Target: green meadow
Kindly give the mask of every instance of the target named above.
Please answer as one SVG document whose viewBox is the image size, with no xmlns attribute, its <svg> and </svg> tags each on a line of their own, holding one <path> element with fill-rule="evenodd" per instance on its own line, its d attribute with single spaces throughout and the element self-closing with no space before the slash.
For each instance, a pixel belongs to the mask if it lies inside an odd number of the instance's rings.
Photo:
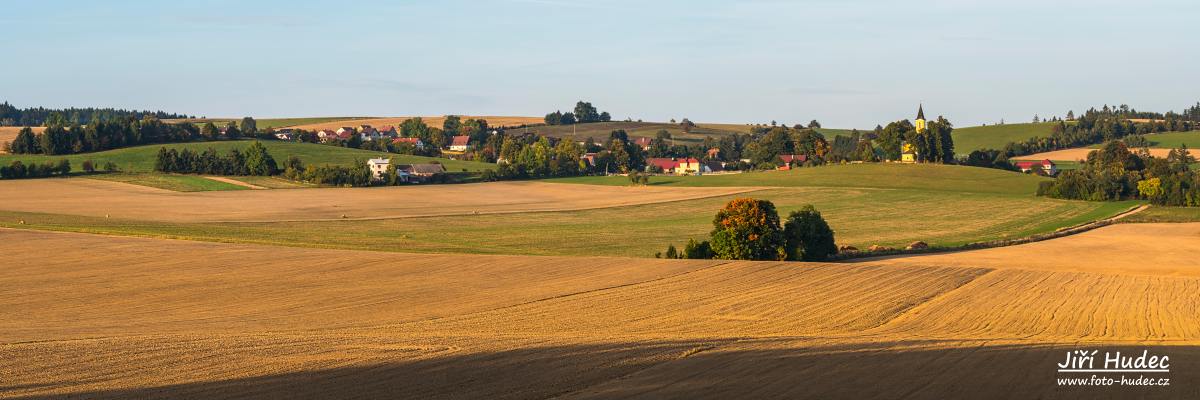
<svg viewBox="0 0 1200 400">
<path fill-rule="evenodd" d="M 1046 122 L 1042 123 L 1022 123 L 955 128 L 952 133 L 956 154 L 965 155 L 974 150 L 987 149 L 1002 149 L 1007 143 L 1024 141 L 1034 137 L 1044 137 L 1050 135 L 1052 126 L 1056 124 L 1055 122 Z"/>
<path fill-rule="evenodd" d="M 250 144 L 251 140 L 200 142 L 146 145 L 98 152 L 60 156 L 32 155 L 16 155 L 6 154 L 0 155 L 0 163 L 7 164 L 17 159 L 25 163 L 42 163 L 65 158 L 70 161 L 74 172 L 82 171 L 82 162 L 91 159 L 98 169 L 106 162 L 112 162 L 123 172 L 153 172 L 156 155 L 161 147 L 171 148 L 179 150 L 186 149 L 199 152 L 211 147 L 220 154 L 224 154 L 233 149 L 242 150 Z M 306 164 L 350 165 L 356 160 L 364 160 L 377 157 L 390 158 L 396 163 L 427 163 L 435 161 L 441 163 L 451 172 L 460 172 L 465 171 L 475 172 L 495 167 L 491 164 L 467 161 L 459 161 L 442 158 L 403 155 L 317 144 L 266 140 L 262 142 L 277 162 L 281 163 L 290 156 L 296 156 Z"/>
<path fill-rule="evenodd" d="M 23 228 L 212 241 L 405 252 L 435 252 L 552 255 L 590 255 L 651 257 L 671 243 L 680 246 L 692 238 L 703 239 L 711 229 L 713 215 L 725 203 L 738 196 L 772 200 L 783 216 L 809 203 L 817 207 L 835 230 L 839 244 L 864 248 L 875 244 L 900 248 L 918 239 L 935 246 L 954 246 L 972 242 L 1024 237 L 1111 216 L 1132 207 L 1136 202 L 1086 202 L 1040 198 L 1031 194 L 1040 178 L 1003 171 L 964 167 L 869 164 L 807 168 L 794 171 L 695 177 L 656 177 L 651 180 L 667 186 L 762 186 L 762 190 L 743 194 L 663 203 L 570 211 L 447 216 L 374 220 L 231 223 L 174 223 L 0 211 L 0 226 Z M 597 177 L 552 180 L 556 182 L 615 185 L 629 183 L 625 177 Z M 396 192 L 403 199 L 403 188 Z"/>
</svg>

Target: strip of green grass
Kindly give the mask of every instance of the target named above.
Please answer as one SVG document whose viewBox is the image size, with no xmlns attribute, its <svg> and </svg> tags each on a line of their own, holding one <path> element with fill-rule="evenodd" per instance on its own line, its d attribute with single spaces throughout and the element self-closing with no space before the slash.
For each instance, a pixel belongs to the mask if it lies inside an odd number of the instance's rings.
<svg viewBox="0 0 1200 400">
<path fill-rule="evenodd" d="M 1050 135 L 1052 128 L 1057 122 L 1048 122 L 1044 123 L 1026 123 L 982 126 L 955 128 L 952 134 L 956 153 L 960 155 L 968 155 L 972 150 L 989 149 L 1002 149 L 1007 143 L 1024 141 L 1034 137 L 1046 137 Z"/>
<path fill-rule="evenodd" d="M 106 162 L 114 162 L 122 172 L 152 172 L 159 147 L 173 148 L 178 150 L 187 149 L 199 152 L 211 147 L 221 154 L 225 154 L 234 149 L 242 150 L 251 144 L 252 140 L 236 140 L 232 141 L 201 142 L 147 145 L 99 152 L 61 156 L 31 155 L 0 155 L 0 164 L 8 164 L 17 159 L 25 163 L 38 163 L 53 162 L 63 158 L 70 160 L 74 171 L 80 173 L 83 161 L 91 159 L 98 168 Z M 306 164 L 351 165 L 355 160 L 364 161 L 369 158 L 383 157 L 392 159 L 394 163 L 405 164 L 438 162 L 443 164 L 449 172 L 459 172 L 463 171 L 478 172 L 484 169 L 494 169 L 494 164 L 466 161 L 460 161 L 442 158 L 403 155 L 317 144 L 267 140 L 262 142 L 277 162 L 281 163 L 293 154 Z"/>
<path fill-rule="evenodd" d="M 749 172 L 738 174 L 713 174 L 701 176 L 654 176 L 650 178 L 650 185 L 675 186 L 701 186 L 718 187 L 741 186 L 784 187 L 826 187 L 903 189 L 1008 194 L 1033 196 L 1039 183 L 1050 178 L 994 169 L 960 166 L 925 164 L 866 163 L 860 164 L 831 165 L 782 171 Z M 605 185 L 630 185 L 629 178 L 620 176 L 587 176 L 551 179 L 547 182 Z"/>
<path fill-rule="evenodd" d="M 651 257 L 671 243 L 681 247 L 689 238 L 704 239 L 712 228 L 712 217 L 723 204 L 736 197 L 747 196 L 774 201 L 782 216 L 809 203 L 817 207 L 835 230 L 838 243 L 864 248 L 874 244 L 898 247 L 920 240 L 935 246 L 954 246 L 972 242 L 1017 238 L 1107 217 L 1124 209 L 1121 204 L 1058 200 L 1026 196 L 1011 196 L 983 193 L 882 189 L 832 188 L 788 188 L 759 191 L 747 194 L 655 204 L 576 211 L 454 216 L 381 220 L 254 223 L 174 223 L 0 211 L 0 226 L 19 228 L 291 246 L 414 252 Z"/>
<path fill-rule="evenodd" d="M 114 174 L 106 174 L 90 175 L 89 178 L 101 180 L 120 182 L 163 189 L 181 192 L 216 191 L 239 190 L 246 190 L 246 187 L 196 176 L 186 175 L 160 174 L 147 173 L 143 174 L 131 174 L 118 173 Z"/>
<path fill-rule="evenodd" d="M 1120 222 L 1127 223 L 1169 223 L 1200 222 L 1200 207 L 1174 207 L 1153 206 L 1143 211 L 1121 219 Z"/>
</svg>

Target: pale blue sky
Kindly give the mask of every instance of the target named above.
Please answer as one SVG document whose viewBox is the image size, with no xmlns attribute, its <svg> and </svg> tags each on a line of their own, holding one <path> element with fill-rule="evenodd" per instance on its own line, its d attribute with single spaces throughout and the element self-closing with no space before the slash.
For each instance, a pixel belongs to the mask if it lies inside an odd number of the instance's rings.
<svg viewBox="0 0 1200 400">
<path fill-rule="evenodd" d="M 585 98 L 617 118 L 660 120 L 685 117 L 703 122 L 806 122 L 814 117 L 828 127 L 872 127 L 878 123 L 912 117 L 920 100 L 929 114 L 947 116 L 960 127 L 1005 120 L 1020 121 L 1106 103 L 1124 103 L 1146 110 L 1179 110 L 1200 100 L 1200 45 L 1200 2 L 1188 0 L 1154 1 L 644 1 L 511 0 L 477 1 L 40 1 L 0 1 L 0 52 L 0 98 L 20 106 L 105 106 L 160 109 L 197 115 L 239 117 L 480 114 L 489 115 L 542 115 Z"/>
</svg>

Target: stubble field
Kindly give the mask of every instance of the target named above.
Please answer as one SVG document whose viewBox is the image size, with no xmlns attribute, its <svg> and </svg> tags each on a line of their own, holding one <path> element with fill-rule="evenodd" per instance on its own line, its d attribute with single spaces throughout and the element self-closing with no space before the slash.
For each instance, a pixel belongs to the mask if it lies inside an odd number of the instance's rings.
<svg viewBox="0 0 1200 400">
<path fill-rule="evenodd" d="M 1061 268 L 886 265 L 464 255 L 422 255 L 223 244 L 0 229 L 0 248 L 9 264 L 0 275 L 0 329 L 0 370 L 6 378 L 1 397 L 33 396 L 214 398 L 249 397 L 534 398 L 864 398 L 874 396 L 918 398 L 1190 398 L 1198 395 L 1200 314 L 1195 313 L 1200 276 L 1138 268 L 1143 263 L 1178 263 L 1147 252 L 1129 271 L 1066 271 Z M 1067 388 L 1055 386 L 1056 364 L 1066 352 L 1082 348 L 1166 354 L 1171 356 L 1170 388 Z M 1085 251 L 1126 252 L 1129 247 Z"/>
</svg>

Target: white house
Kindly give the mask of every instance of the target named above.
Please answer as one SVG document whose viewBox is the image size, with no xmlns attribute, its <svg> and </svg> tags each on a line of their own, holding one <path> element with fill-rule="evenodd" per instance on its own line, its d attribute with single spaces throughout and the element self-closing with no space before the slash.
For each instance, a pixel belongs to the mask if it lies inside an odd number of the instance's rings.
<svg viewBox="0 0 1200 400">
<path fill-rule="evenodd" d="M 387 171 L 390 164 L 390 159 L 380 158 L 372 158 L 367 161 L 368 166 L 373 175 L 374 180 L 382 180 L 384 175 Z"/>
<path fill-rule="evenodd" d="M 461 136 L 455 136 L 452 138 L 452 142 L 449 147 L 449 150 L 453 151 L 457 151 L 461 152 L 466 151 L 469 145 L 470 137 L 465 135 Z"/>
</svg>

